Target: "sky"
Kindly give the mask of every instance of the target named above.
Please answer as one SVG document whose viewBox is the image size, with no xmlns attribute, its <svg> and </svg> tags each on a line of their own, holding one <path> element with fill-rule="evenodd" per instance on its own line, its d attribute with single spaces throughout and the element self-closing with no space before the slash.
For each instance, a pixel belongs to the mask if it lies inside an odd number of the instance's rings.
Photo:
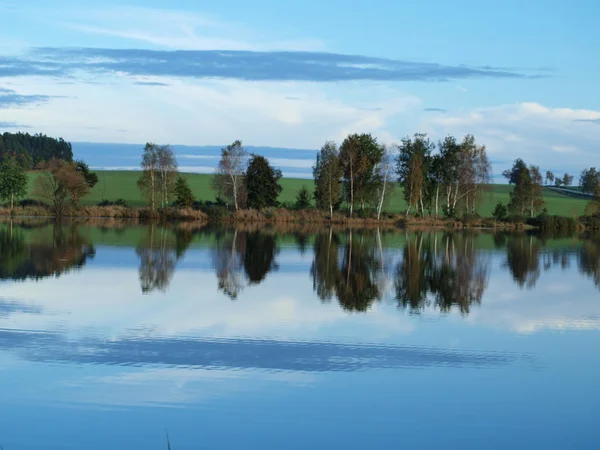
<svg viewBox="0 0 600 450">
<path fill-rule="evenodd" d="M 595 1 L 442 1 L 401 2 L 390 0 L 348 3 L 338 0 L 240 1 L 114 1 L 10 0 L 0 3 L 0 131 L 40 132 L 76 143 L 142 144 L 146 142 L 193 146 L 223 146 L 238 139 L 248 146 L 279 148 L 277 157 L 286 158 L 287 149 L 307 149 L 307 159 L 327 140 L 341 142 L 348 133 L 372 133 L 382 143 L 389 145 L 417 132 L 427 133 L 435 142 L 449 134 L 460 137 L 470 132 L 487 148 L 497 176 L 518 157 L 545 170 L 577 172 L 595 164 L 593 157 L 600 148 L 600 92 L 597 88 L 600 60 L 596 56 L 600 33 L 595 20 L 600 16 L 600 4 Z M 103 166 L 129 166 L 111 161 Z"/>
</svg>

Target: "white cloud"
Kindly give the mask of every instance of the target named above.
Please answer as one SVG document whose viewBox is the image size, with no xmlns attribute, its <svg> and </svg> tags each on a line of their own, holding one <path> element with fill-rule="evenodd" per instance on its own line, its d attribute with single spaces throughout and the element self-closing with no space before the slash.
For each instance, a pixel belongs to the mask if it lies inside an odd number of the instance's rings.
<svg viewBox="0 0 600 450">
<path fill-rule="evenodd" d="M 479 142 L 486 145 L 492 159 L 507 161 L 507 165 L 516 158 L 523 158 L 527 163 L 540 165 L 543 169 L 577 171 L 590 165 L 593 158 L 600 147 L 600 128 L 592 122 L 585 122 L 600 119 L 600 111 L 563 108 L 552 108 L 536 103 L 522 103 L 495 107 L 479 108 L 464 113 L 442 116 L 425 116 L 421 126 L 435 137 L 442 137 L 448 134 L 461 135 L 473 133 Z M 504 168 L 494 167 L 495 173 L 500 173 Z M 569 157 L 565 159 L 567 153 Z"/>
<path fill-rule="evenodd" d="M 167 86 L 135 85 L 136 79 L 114 77 L 98 79 L 96 84 L 60 84 L 44 78 L 27 77 L 9 80 L 16 91 L 23 95 L 42 94 L 58 97 L 36 108 L 16 108 L 0 110 L 0 121 L 11 121 L 34 127 L 37 131 L 75 141 L 138 143 L 150 141 L 175 144 L 202 145 L 220 144 L 241 138 L 246 145 L 262 145 L 277 147 L 318 148 L 328 139 L 342 140 L 349 132 L 372 132 L 379 136 L 384 135 L 389 120 L 419 104 L 420 100 L 413 96 L 397 94 L 391 98 L 388 90 L 373 89 L 369 104 L 378 108 L 364 109 L 364 102 L 340 100 L 350 97 L 357 87 L 351 84 L 337 89 L 333 95 L 327 94 L 327 87 L 306 82 L 247 82 L 239 80 L 182 80 L 174 78 L 160 78 Z M 286 97 L 299 97 L 303 100 L 291 100 Z"/>
</svg>

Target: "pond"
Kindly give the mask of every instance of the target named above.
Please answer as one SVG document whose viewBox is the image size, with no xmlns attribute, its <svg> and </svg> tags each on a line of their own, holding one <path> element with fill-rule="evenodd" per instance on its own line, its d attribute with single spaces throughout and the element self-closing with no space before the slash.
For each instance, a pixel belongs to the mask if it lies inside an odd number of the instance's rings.
<svg viewBox="0 0 600 450">
<path fill-rule="evenodd" d="M 25 223 L 3 222 L 0 227 L 0 442 L 4 449 L 167 449 L 167 433 L 171 449 L 304 449 L 308 448 L 383 449 L 533 449 L 600 449 L 598 422 L 600 397 L 600 238 L 592 236 L 548 236 L 478 232 L 359 230 L 320 228 L 250 226 L 241 228 L 143 225 L 120 222 L 55 223 L 33 220 Z"/>
</svg>

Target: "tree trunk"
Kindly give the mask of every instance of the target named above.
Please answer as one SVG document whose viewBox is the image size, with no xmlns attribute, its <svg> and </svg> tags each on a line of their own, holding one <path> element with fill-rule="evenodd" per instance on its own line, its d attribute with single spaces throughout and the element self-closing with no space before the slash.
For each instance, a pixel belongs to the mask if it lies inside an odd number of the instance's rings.
<svg viewBox="0 0 600 450">
<path fill-rule="evenodd" d="M 232 173 L 231 175 L 233 191 L 234 201 L 235 210 L 238 211 L 238 198 L 237 200 L 238 193 L 237 184 L 235 176 Z"/>
<path fill-rule="evenodd" d="M 11 212 L 12 212 L 14 205 L 14 192 L 11 191 L 11 199 L 10 206 Z"/>
<path fill-rule="evenodd" d="M 354 183 L 352 170 L 351 170 L 350 189 L 351 190 L 350 195 L 350 217 L 352 217 L 353 211 L 354 196 L 353 185 Z"/>
<path fill-rule="evenodd" d="M 439 183 L 436 188 L 435 205 L 435 217 L 437 220 L 438 216 L 438 208 L 439 190 Z"/>
</svg>

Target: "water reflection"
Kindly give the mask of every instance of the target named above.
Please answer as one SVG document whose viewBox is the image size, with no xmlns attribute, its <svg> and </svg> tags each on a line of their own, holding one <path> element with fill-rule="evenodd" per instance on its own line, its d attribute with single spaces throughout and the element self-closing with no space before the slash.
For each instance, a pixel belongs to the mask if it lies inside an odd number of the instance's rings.
<svg viewBox="0 0 600 450">
<path fill-rule="evenodd" d="M 395 297 L 399 307 L 415 314 L 432 305 L 444 313 L 455 307 L 463 314 L 468 314 L 472 305 L 480 303 L 488 283 L 490 268 L 490 253 L 475 250 L 475 235 L 471 234 L 429 233 L 431 234 L 419 233 L 413 236 L 407 235 L 402 258 L 397 267 L 395 282 Z"/>
<path fill-rule="evenodd" d="M 166 292 L 175 270 L 176 263 L 182 258 L 193 239 L 193 231 L 186 229 L 178 229 L 174 232 L 164 227 L 159 227 L 153 224 L 148 227 L 147 231 L 138 244 L 136 248 L 136 252 L 140 260 L 139 275 L 142 292 L 146 294 L 156 290 Z"/>
<path fill-rule="evenodd" d="M 75 224 L 65 225 L 57 223 L 48 226 L 34 227 L 28 227 L 32 231 L 26 235 L 25 228 L 16 226 L 12 222 L 6 226 L 0 227 L 0 279 L 23 280 L 31 279 L 38 280 L 47 277 L 58 276 L 73 269 L 81 269 L 89 259 L 94 257 L 96 250 L 79 232 Z"/>
</svg>

